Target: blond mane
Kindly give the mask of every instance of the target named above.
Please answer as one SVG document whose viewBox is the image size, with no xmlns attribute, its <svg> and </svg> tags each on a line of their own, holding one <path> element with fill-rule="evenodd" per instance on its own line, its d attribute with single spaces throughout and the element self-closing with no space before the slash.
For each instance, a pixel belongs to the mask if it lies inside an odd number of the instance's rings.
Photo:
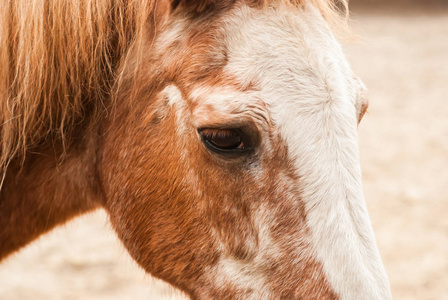
<svg viewBox="0 0 448 300">
<path fill-rule="evenodd" d="M 13 0 L 0 2 L 0 132 L 1 138 L 0 173 L 4 173 L 9 162 L 16 156 L 23 157 L 28 149 L 51 137 L 64 141 L 69 133 L 87 114 L 91 115 L 102 110 L 103 104 L 110 96 L 111 88 L 116 78 L 116 67 L 128 49 L 142 38 L 144 26 L 150 15 L 157 0 L 80 0 L 76 1 L 60 0 Z M 334 0 L 276 0 L 293 5 L 301 5 L 305 2 L 312 2 L 320 10 L 329 23 L 336 24 L 342 19 Z M 218 0 L 202 0 L 194 2 L 205 4 Z M 346 0 L 338 1 L 347 9 Z M 265 2 L 276 2 L 268 0 L 259 0 Z"/>
</svg>

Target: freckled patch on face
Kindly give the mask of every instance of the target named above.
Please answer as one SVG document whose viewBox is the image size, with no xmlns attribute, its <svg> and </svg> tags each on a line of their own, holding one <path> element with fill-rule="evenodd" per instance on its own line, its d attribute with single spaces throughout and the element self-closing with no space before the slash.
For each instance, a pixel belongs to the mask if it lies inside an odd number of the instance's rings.
<svg viewBox="0 0 448 300">
<path fill-rule="evenodd" d="M 258 200 L 252 207 L 251 219 L 258 234 L 257 252 L 250 259 L 238 260 L 231 256 L 223 256 L 217 265 L 208 272 L 210 276 L 216 283 L 224 287 L 218 295 L 238 295 L 245 299 L 267 299 L 284 297 L 297 299 L 309 297 L 319 299 L 336 299 L 326 283 L 323 270 L 319 263 L 314 260 L 312 251 L 309 246 L 310 238 L 305 219 L 304 205 L 301 201 L 300 192 L 296 186 L 297 179 L 291 169 L 289 160 L 286 156 L 286 148 L 280 144 L 272 155 L 264 157 L 262 163 L 265 167 L 263 176 L 256 177 L 259 181 L 255 190 L 250 184 L 244 188 L 249 192 L 257 195 Z"/>
</svg>

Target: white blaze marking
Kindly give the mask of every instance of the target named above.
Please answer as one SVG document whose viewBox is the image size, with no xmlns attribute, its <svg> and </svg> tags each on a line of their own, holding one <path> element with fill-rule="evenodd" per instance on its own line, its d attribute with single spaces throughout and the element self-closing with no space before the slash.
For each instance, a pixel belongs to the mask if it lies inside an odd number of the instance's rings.
<svg viewBox="0 0 448 300">
<path fill-rule="evenodd" d="M 356 92 L 352 73 L 343 55 L 340 47 L 318 14 L 309 6 L 306 11 L 293 13 L 284 9 L 272 9 L 265 13 L 247 8 L 237 10 L 232 20 L 227 21 L 229 60 L 225 72 L 237 76 L 241 80 L 259 79 L 261 88 L 261 97 L 269 105 L 272 118 L 279 128 L 301 180 L 297 183 L 300 187 L 307 212 L 307 223 L 311 231 L 313 247 L 317 258 L 322 264 L 327 278 L 331 286 L 342 299 L 391 299 L 389 284 L 379 255 L 363 197 L 357 140 L 357 119 L 354 99 Z"/>
</svg>

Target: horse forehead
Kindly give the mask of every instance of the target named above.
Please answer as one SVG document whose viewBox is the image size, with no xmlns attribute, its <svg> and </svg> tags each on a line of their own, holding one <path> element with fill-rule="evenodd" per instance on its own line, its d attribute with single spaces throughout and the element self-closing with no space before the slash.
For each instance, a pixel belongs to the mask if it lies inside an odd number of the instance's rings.
<svg viewBox="0 0 448 300">
<path fill-rule="evenodd" d="M 226 64 L 218 77 L 207 78 L 204 83 L 191 81 L 187 92 L 195 110 L 219 111 L 230 113 L 253 110 L 261 111 L 264 115 L 272 113 L 294 114 L 297 109 L 307 109 L 311 106 L 322 107 L 321 104 L 343 102 L 355 104 L 356 87 L 353 83 L 353 74 L 343 54 L 341 48 L 318 11 L 310 7 L 303 9 L 290 9 L 279 7 L 275 9 L 262 10 L 243 6 L 229 12 L 221 21 L 216 39 L 207 39 L 206 43 L 210 43 L 208 52 L 191 60 L 197 74 L 201 74 L 200 66 L 204 65 L 195 60 L 205 56 L 214 56 L 212 49 L 225 49 Z M 179 20 L 172 29 L 172 34 L 167 34 L 162 41 L 166 44 L 178 39 L 185 26 L 185 22 Z M 284 109 L 292 106 L 294 110 Z"/>
<path fill-rule="evenodd" d="M 223 72 L 236 77 L 244 86 L 254 81 L 260 89 L 263 98 L 271 105 L 275 105 L 273 99 L 281 99 L 281 106 L 286 101 L 293 101 L 298 104 L 308 99 L 317 104 L 333 99 L 335 101 L 347 101 L 354 103 L 355 99 L 356 87 L 353 83 L 353 74 L 342 52 L 341 47 L 318 12 L 311 7 L 305 10 L 293 10 L 281 9 L 262 11 L 246 7 L 237 12 L 226 24 L 227 38 L 226 43 L 228 62 Z"/>
</svg>

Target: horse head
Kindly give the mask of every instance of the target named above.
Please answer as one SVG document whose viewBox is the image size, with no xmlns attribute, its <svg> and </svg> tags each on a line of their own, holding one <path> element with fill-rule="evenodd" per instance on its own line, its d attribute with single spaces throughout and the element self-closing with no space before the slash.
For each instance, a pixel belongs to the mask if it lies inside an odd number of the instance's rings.
<svg viewBox="0 0 448 300">
<path fill-rule="evenodd" d="M 296 299 L 391 299 L 389 284 L 377 248 L 363 195 L 359 160 L 357 127 L 367 105 L 364 86 L 352 71 L 319 6 L 320 1 L 306 2 L 297 7 L 278 1 L 242 1 L 161 1 L 157 18 L 151 19 L 143 41 L 132 48 L 120 68 L 121 77 L 110 110 L 101 126 L 98 167 L 101 185 L 105 195 L 104 205 L 118 235 L 134 259 L 148 272 L 174 285 L 196 299 Z"/>
</svg>

